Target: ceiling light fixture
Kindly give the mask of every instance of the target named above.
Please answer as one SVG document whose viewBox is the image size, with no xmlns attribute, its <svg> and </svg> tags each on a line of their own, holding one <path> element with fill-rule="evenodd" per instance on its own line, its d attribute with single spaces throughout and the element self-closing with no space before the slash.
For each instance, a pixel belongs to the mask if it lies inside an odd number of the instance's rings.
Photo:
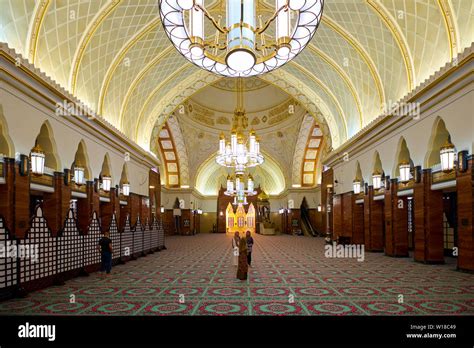
<svg viewBox="0 0 474 348">
<path fill-rule="evenodd" d="M 204 6 L 204 0 L 160 0 L 159 5 L 160 15 L 165 31 L 177 50 L 190 61 L 200 67 L 216 74 L 233 77 L 240 76 L 252 76 L 265 73 L 280 67 L 294 58 L 303 50 L 312 38 L 318 27 L 322 16 L 324 0 L 275 0 L 274 12 L 270 14 L 257 4 L 257 0 L 226 0 L 224 6 Z M 226 20 L 225 26 L 221 25 L 221 21 L 224 16 Z"/>
</svg>

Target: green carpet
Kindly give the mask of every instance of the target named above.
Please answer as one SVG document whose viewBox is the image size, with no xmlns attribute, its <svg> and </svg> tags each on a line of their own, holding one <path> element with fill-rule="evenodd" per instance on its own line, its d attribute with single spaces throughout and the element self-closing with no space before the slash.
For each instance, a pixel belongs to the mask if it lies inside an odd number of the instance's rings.
<svg viewBox="0 0 474 348">
<path fill-rule="evenodd" d="M 249 279 L 243 283 L 236 278 L 236 270 L 231 264 L 231 240 L 229 236 L 203 234 L 195 236 L 175 236 L 167 238 L 166 245 L 168 249 L 113 268 L 112 275 L 104 279 L 96 273 L 86 277 L 69 280 L 64 286 L 51 287 L 29 294 L 27 298 L 10 300 L 0 303 L 0 314 L 29 315 L 474 315 L 474 275 L 455 271 L 455 260 L 446 258 L 446 265 L 428 265 L 416 263 L 410 258 L 391 258 L 379 253 L 365 253 L 365 262 L 359 262 L 355 259 L 333 259 L 324 257 L 324 241 L 320 238 L 285 236 L 255 236 L 255 241 L 252 266 L 249 270 Z"/>
</svg>

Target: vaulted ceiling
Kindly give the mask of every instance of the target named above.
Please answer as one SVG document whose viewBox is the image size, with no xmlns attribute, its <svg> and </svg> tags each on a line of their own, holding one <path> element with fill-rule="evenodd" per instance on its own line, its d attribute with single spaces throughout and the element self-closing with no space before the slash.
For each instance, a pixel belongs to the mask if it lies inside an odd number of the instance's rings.
<svg viewBox="0 0 474 348">
<path fill-rule="evenodd" d="M 180 105 L 199 104 L 196 93 L 211 85 L 219 84 L 220 77 L 200 70 L 185 60 L 172 46 L 163 30 L 159 17 L 157 0 L 35 0 L 1 0 L 0 40 L 6 43 L 61 85 L 73 93 L 108 121 L 145 149 L 155 148 L 159 132 L 171 114 L 175 113 L 175 123 L 167 125 L 171 133 L 182 131 L 182 140 L 175 150 L 177 155 L 185 151 L 187 157 L 178 161 L 188 162 L 178 166 L 179 181 L 192 183 L 196 176 L 196 164 L 190 148 L 189 136 L 192 132 L 189 119 L 181 124 L 180 115 L 175 112 Z M 296 59 L 277 71 L 261 76 L 259 81 L 285 91 L 287 97 L 297 102 L 305 114 L 312 116 L 324 136 L 328 149 L 337 147 L 382 113 L 385 106 L 395 102 L 427 78 L 471 43 L 474 36 L 474 2 L 470 0 L 326 0 L 322 22 L 311 43 Z M 279 166 L 284 169 L 287 184 L 295 181 L 294 164 L 303 162 L 295 157 L 299 134 L 305 129 L 305 118 L 302 112 L 293 130 L 293 159 L 288 162 L 272 154 Z M 264 150 L 270 153 L 277 142 L 271 141 Z M 274 1 L 264 0 L 273 7 Z M 208 129 L 208 136 L 215 133 Z M 180 141 L 177 133 L 175 143 Z"/>
</svg>

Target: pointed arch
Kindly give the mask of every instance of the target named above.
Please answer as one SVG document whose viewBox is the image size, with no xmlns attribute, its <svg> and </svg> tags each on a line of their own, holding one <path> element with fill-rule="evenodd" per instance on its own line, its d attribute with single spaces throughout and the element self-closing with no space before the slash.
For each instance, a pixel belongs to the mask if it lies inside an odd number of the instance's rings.
<svg viewBox="0 0 474 348">
<path fill-rule="evenodd" d="M 359 161 L 356 161 L 355 174 L 354 179 L 357 180 L 362 181 L 363 179 L 363 177 L 360 164 Z"/>
<path fill-rule="evenodd" d="M 124 163 L 122 169 L 120 181 L 120 185 L 125 184 L 123 183 L 127 183 L 131 182 L 129 180 L 128 167 L 127 163 Z"/>
<path fill-rule="evenodd" d="M 107 176 L 111 177 L 113 181 L 111 166 L 110 163 L 110 157 L 108 153 L 108 151 L 104 156 L 104 161 L 103 159 L 102 167 L 100 175 L 100 177 Z"/>
<path fill-rule="evenodd" d="M 413 166 L 413 163 L 411 159 L 410 154 L 405 138 L 402 136 L 399 140 L 393 168 L 392 171 L 392 178 L 394 178 L 399 177 L 400 173 L 399 172 L 399 164 L 403 162 L 407 162 L 410 163 L 410 166 Z"/>
<path fill-rule="evenodd" d="M 437 116 L 433 123 L 431 135 L 428 144 L 428 149 L 424 159 L 424 168 L 430 168 L 440 163 L 440 149 L 451 136 L 449 132 L 446 127 L 444 120 L 439 116 Z"/>
<path fill-rule="evenodd" d="M 372 171 L 371 175 L 372 174 L 376 172 L 380 173 L 382 176 L 384 173 L 384 172 L 382 164 L 379 153 L 380 152 L 376 151 L 374 153 L 373 160 Z"/>
<path fill-rule="evenodd" d="M 42 125 L 39 133 L 35 140 L 35 144 L 39 145 L 43 151 L 45 155 L 45 168 L 48 168 L 53 171 L 61 171 L 61 162 L 58 154 L 53 132 L 49 121 L 45 121 Z"/>
<path fill-rule="evenodd" d="M 84 169 L 84 176 L 85 180 L 92 180 L 93 176 L 89 165 L 89 160 L 87 148 L 85 142 L 81 138 L 81 140 L 78 145 L 75 155 L 74 159 L 74 163 L 71 166 L 71 167 L 77 164 L 83 167 Z"/>
<path fill-rule="evenodd" d="M 15 156 L 15 152 L 14 145 L 9 135 L 7 123 L 3 113 L 3 107 L 4 106 L 0 105 L 0 157 L 4 156 L 5 157 L 9 157 L 13 158 Z"/>
</svg>

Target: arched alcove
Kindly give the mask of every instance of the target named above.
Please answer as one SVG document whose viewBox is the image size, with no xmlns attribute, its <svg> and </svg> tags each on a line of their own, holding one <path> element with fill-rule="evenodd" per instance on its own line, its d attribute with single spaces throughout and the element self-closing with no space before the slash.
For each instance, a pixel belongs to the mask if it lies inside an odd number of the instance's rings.
<svg viewBox="0 0 474 348">
<path fill-rule="evenodd" d="M 373 160 L 372 173 L 369 174 L 373 175 L 372 174 L 377 172 L 381 174 L 382 175 L 384 174 L 384 170 L 383 169 L 382 164 L 379 153 L 378 151 L 375 151 L 373 158 Z"/>
<path fill-rule="evenodd" d="M 3 107 L 4 106 L 0 105 L 0 158 L 3 157 L 8 157 L 13 158 L 15 154 L 14 145 L 10 137 L 9 136 L 7 124 L 3 114 Z"/>
<path fill-rule="evenodd" d="M 433 124 L 431 135 L 428 144 L 428 149 L 424 161 L 424 168 L 430 168 L 440 163 L 440 149 L 446 142 L 450 138 L 450 134 L 445 125 L 445 123 L 442 118 L 438 116 L 435 120 Z"/>
<path fill-rule="evenodd" d="M 45 155 L 45 167 L 50 169 L 54 171 L 60 171 L 61 169 L 60 159 L 58 154 L 53 132 L 51 126 L 48 121 L 45 121 L 41 127 L 38 135 L 34 143 L 40 146 Z"/>
<path fill-rule="evenodd" d="M 405 137 L 400 137 L 397 148 L 396 156 L 395 157 L 394 166 L 392 170 L 392 178 L 396 178 L 399 177 L 400 173 L 399 168 L 400 163 L 406 162 L 410 164 L 411 167 L 413 167 L 413 163 L 410 157 L 410 153 L 405 139 L 403 138 Z"/>
<path fill-rule="evenodd" d="M 356 161 L 356 165 L 354 179 L 359 181 L 363 181 L 363 177 L 359 161 Z"/>
<path fill-rule="evenodd" d="M 128 167 L 126 162 L 125 164 L 124 162 L 121 175 L 120 184 L 121 185 L 125 183 L 129 183 Z"/>
<path fill-rule="evenodd" d="M 103 159 L 102 167 L 100 175 L 101 179 L 104 176 L 112 177 L 112 172 L 110 164 L 110 158 L 108 153 L 107 152 L 104 156 L 104 161 Z"/>
<path fill-rule="evenodd" d="M 81 140 L 78 145 L 77 151 L 76 151 L 74 159 L 74 162 L 71 167 L 72 167 L 76 164 L 77 164 L 84 168 L 84 179 L 87 180 L 92 180 L 92 175 L 91 170 L 89 165 L 89 161 L 87 149 L 85 142 Z"/>
</svg>

